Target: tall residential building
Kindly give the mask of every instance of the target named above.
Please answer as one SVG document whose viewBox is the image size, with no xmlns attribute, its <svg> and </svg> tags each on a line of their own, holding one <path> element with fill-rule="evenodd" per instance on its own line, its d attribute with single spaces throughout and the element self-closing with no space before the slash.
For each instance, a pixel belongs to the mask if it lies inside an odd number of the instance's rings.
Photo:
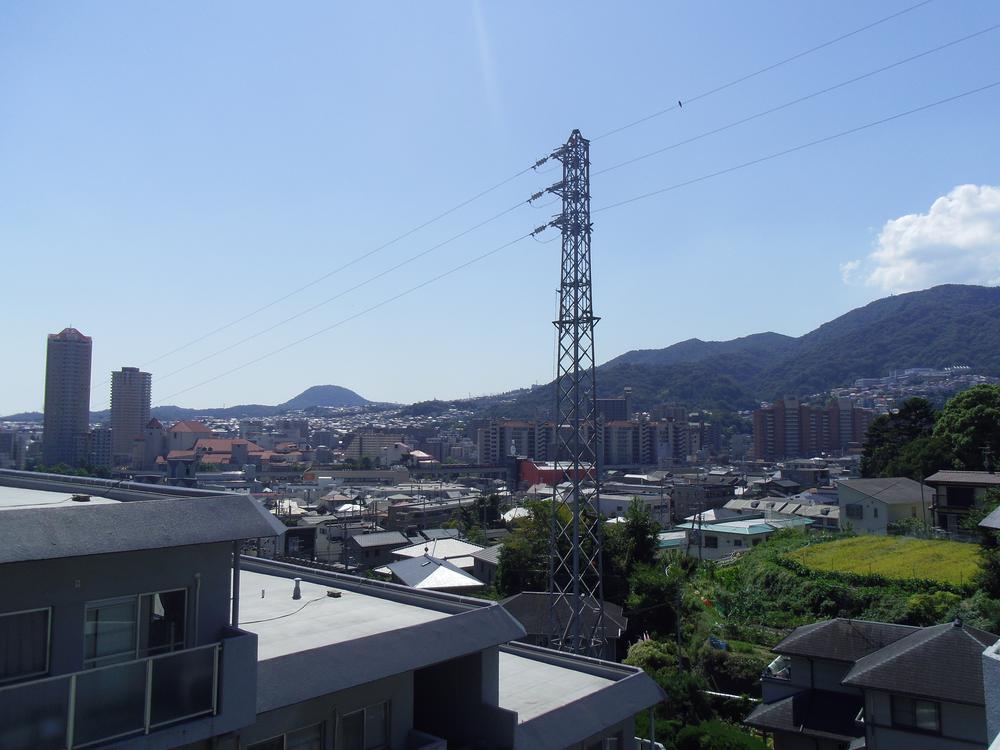
<svg viewBox="0 0 1000 750">
<path fill-rule="evenodd" d="M 151 374 L 134 367 L 123 367 L 120 371 L 111 373 L 111 400 L 112 460 L 115 465 L 131 464 L 134 440 L 142 435 L 143 431 L 150 420 L 151 396 Z"/>
<path fill-rule="evenodd" d="M 92 339 L 73 328 L 67 328 L 57 334 L 48 334 L 47 350 L 42 461 L 49 466 L 63 463 L 74 465 L 85 460 L 89 426 L 91 362 L 92 358 Z"/>
<path fill-rule="evenodd" d="M 799 399 L 787 397 L 754 412 L 754 450 L 756 459 L 765 460 L 814 456 L 823 453 L 841 453 L 860 449 L 874 415 L 873 410 L 857 407 L 851 399 L 841 399 L 825 407 L 813 406 L 801 403 Z"/>
</svg>

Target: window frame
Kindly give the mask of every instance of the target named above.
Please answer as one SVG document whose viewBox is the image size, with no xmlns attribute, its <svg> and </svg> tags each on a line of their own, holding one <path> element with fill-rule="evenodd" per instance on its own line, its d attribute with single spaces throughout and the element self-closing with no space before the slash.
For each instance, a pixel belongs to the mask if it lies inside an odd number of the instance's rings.
<svg viewBox="0 0 1000 750">
<path fill-rule="evenodd" d="M 355 710 L 346 712 L 338 712 L 336 719 L 336 740 L 343 744 L 342 729 L 344 720 L 361 713 L 362 725 L 362 740 L 363 750 L 388 750 L 391 746 L 391 731 L 392 699 L 386 699 L 365 705 Z M 386 742 L 376 746 L 369 746 L 367 734 L 368 726 L 368 711 L 378 706 L 384 706 L 384 729 Z"/>
<path fill-rule="evenodd" d="M 186 649 L 188 645 L 192 612 L 189 607 L 190 593 L 188 587 L 182 586 L 177 588 L 162 589 L 94 600 L 85 602 L 84 607 L 82 654 L 83 669 L 93 669 L 117 663 L 115 658 L 123 662 L 153 657 Z M 86 631 L 88 610 L 102 606 L 108 606 L 133 602 L 135 609 L 135 626 L 131 659 L 121 659 L 128 651 L 96 657 L 88 657 Z M 170 644 L 175 647 L 151 653 L 148 643 L 148 622 L 145 628 L 142 617 L 145 609 L 147 615 L 151 610 L 151 606 L 144 608 L 144 598 L 176 592 L 184 592 L 184 634 L 180 643 Z M 143 644 L 144 634 L 147 642 Z"/>
<path fill-rule="evenodd" d="M 272 741 L 281 739 L 281 746 L 283 750 L 288 746 L 288 735 L 297 732 L 318 727 L 319 729 L 321 747 L 325 747 L 327 735 L 327 728 L 325 719 L 320 721 L 309 723 L 296 728 L 287 730 L 278 734 L 269 736 L 247 745 L 247 750 L 252 750 L 267 743 L 274 742 Z"/>
<path fill-rule="evenodd" d="M 39 607 L 0 613 L 0 618 L 31 614 L 42 612 L 46 612 L 46 631 L 45 664 L 44 671 L 39 671 L 21 674 L 14 677 L 0 678 L 0 686 L 10 685 L 23 681 L 29 681 L 33 679 L 49 675 L 51 668 L 52 628 L 53 607 L 51 606 Z"/>
<path fill-rule="evenodd" d="M 918 698 L 904 695 L 890 694 L 890 721 L 893 728 L 929 735 L 937 736 L 941 735 L 941 702 L 924 698 Z M 935 728 L 931 729 L 919 726 L 917 716 L 917 703 L 930 705 L 934 707 L 935 721 Z M 902 702 L 907 702 L 912 710 L 913 718 L 913 723 L 907 723 L 901 715 L 904 713 L 899 705 Z"/>
</svg>

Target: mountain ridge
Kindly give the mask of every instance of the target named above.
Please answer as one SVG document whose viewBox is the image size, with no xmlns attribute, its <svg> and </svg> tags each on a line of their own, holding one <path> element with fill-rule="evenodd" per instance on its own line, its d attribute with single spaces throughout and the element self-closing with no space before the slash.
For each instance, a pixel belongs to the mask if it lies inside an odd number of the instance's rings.
<svg viewBox="0 0 1000 750">
<path fill-rule="evenodd" d="M 342 386 L 330 385 L 315 385 L 279 405 L 244 404 L 227 407 L 216 407 L 199 409 L 169 405 L 158 406 L 151 409 L 151 416 L 160 420 L 176 421 L 197 417 L 236 418 L 258 418 L 275 416 L 292 411 L 304 410 L 321 407 L 346 407 L 371 405 L 375 403 L 364 398 L 355 392 Z M 23 412 L 16 414 L 0 417 L 4 421 L 42 421 L 43 412 Z M 110 416 L 110 410 L 90 412 L 90 421 L 94 423 L 105 422 Z"/>
<path fill-rule="evenodd" d="M 632 386 L 635 408 L 649 409 L 657 403 L 678 402 L 693 408 L 744 410 L 785 395 L 807 396 L 852 383 L 857 378 L 883 376 L 896 369 L 921 366 L 938 367 L 960 364 L 969 366 L 978 374 L 1000 377 L 1000 288 L 948 283 L 925 290 L 881 298 L 845 313 L 796 338 L 768 331 L 725 341 L 689 339 L 658 349 L 631 350 L 597 367 L 598 392 L 600 396 L 616 396 L 624 386 Z M 511 417 L 541 417 L 551 411 L 550 388 L 538 388 L 506 406 Z"/>
</svg>

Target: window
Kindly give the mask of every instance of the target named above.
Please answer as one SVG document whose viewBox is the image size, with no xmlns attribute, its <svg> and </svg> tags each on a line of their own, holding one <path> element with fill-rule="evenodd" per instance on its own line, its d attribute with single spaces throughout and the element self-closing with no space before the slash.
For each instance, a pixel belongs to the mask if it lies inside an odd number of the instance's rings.
<svg viewBox="0 0 1000 750">
<path fill-rule="evenodd" d="M 734 547 L 742 547 L 744 542 L 740 539 L 734 539 L 732 543 Z"/>
<path fill-rule="evenodd" d="M 704 544 L 705 548 L 714 549 L 718 548 L 718 536 L 708 536 L 707 534 L 704 538 Z"/>
<path fill-rule="evenodd" d="M 47 674 L 49 667 L 49 646 L 50 610 L 47 608 L 36 610 L 0 615 L 0 684 L 9 681 Z"/>
<path fill-rule="evenodd" d="M 343 750 L 377 750 L 388 747 L 389 737 L 389 702 L 381 702 L 344 716 L 341 721 L 341 734 Z"/>
<path fill-rule="evenodd" d="M 185 588 L 171 591 L 156 592 L 89 603 L 86 608 L 84 668 L 91 668 L 160 654 L 184 648 L 187 610 L 186 603 L 187 593 Z"/>
<path fill-rule="evenodd" d="M 922 700 L 892 695 L 891 700 L 891 706 L 892 722 L 894 726 L 904 727 L 921 731 L 936 733 L 940 732 L 940 704 L 935 701 Z"/>
<path fill-rule="evenodd" d="M 140 600 L 140 621 L 145 632 L 140 632 L 140 642 L 143 646 L 141 655 L 154 655 L 184 648 L 186 611 L 186 589 L 143 595 Z"/>
<path fill-rule="evenodd" d="M 136 635 L 137 631 L 136 596 L 88 604 L 85 613 L 85 656 L 84 667 L 89 668 L 136 659 Z"/>
<path fill-rule="evenodd" d="M 846 514 L 848 518 L 860 520 L 864 518 L 864 507 L 860 504 L 848 504 L 846 507 Z"/>
<path fill-rule="evenodd" d="M 878 518 L 878 509 L 879 508 L 875 507 L 873 509 L 873 516 L 874 518 Z"/>
<path fill-rule="evenodd" d="M 314 725 L 288 733 L 285 737 L 285 750 L 323 750 L 323 727 L 322 722 Z"/>
</svg>

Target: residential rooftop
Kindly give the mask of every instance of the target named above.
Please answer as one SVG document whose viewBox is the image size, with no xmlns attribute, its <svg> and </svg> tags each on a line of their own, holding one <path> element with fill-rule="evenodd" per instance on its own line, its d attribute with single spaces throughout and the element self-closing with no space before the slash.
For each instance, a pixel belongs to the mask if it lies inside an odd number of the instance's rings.
<svg viewBox="0 0 1000 750">
<path fill-rule="evenodd" d="M 331 586 L 305 581 L 300 582 L 301 599 L 293 600 L 294 581 L 289 578 L 245 570 L 240 574 L 240 628 L 258 634 L 258 660 L 263 660 L 447 618 L 449 613 L 412 605 L 370 594 L 336 588 L 340 598 L 328 597 Z"/>
<path fill-rule="evenodd" d="M 1000 474 L 984 471 L 940 471 L 924 479 L 927 484 L 953 484 L 979 486 L 994 485 L 1000 485 Z"/>
<path fill-rule="evenodd" d="M 717 533 L 749 536 L 759 534 L 770 533 L 782 528 L 804 527 L 812 523 L 809 519 L 789 517 L 778 519 L 756 519 L 736 520 L 709 524 L 687 523 L 677 524 L 676 528 L 696 530 L 700 528 L 707 533 Z"/>
<path fill-rule="evenodd" d="M 839 485 L 876 499 L 887 504 L 912 504 L 915 500 L 919 500 L 922 492 L 930 494 L 933 490 L 917 481 L 903 477 L 891 477 L 889 478 L 871 478 L 847 480 L 840 480 Z"/>
</svg>

